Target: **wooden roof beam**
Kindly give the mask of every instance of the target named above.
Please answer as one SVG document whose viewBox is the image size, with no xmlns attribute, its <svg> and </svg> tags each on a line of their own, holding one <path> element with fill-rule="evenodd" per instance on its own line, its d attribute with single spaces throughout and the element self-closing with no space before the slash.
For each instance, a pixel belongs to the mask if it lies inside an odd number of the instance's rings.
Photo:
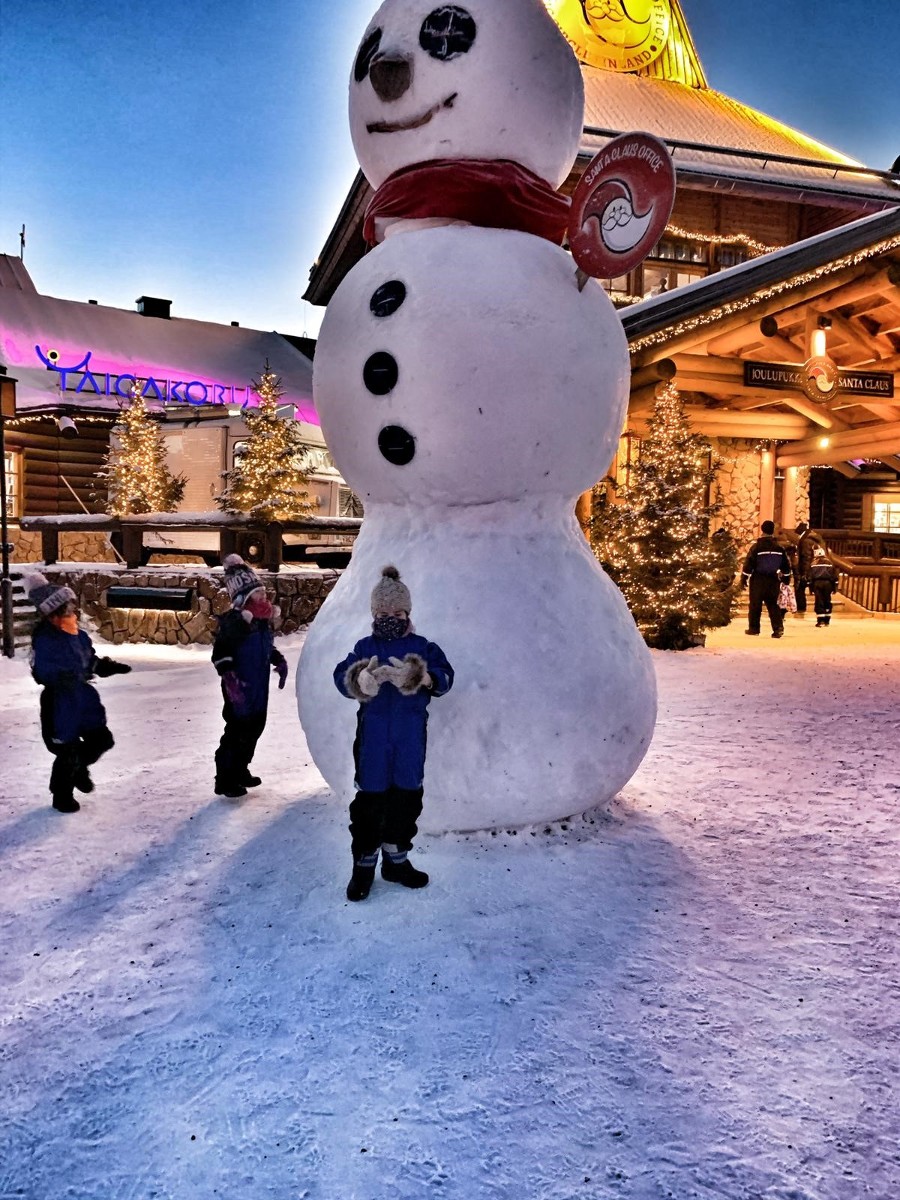
<svg viewBox="0 0 900 1200">
<path fill-rule="evenodd" d="M 781 314 L 788 306 L 796 307 L 818 297 L 855 277 L 857 268 L 845 268 L 835 273 L 817 277 L 792 292 L 785 291 L 756 302 L 751 302 L 745 310 L 721 316 L 717 321 L 698 326 L 680 333 L 674 332 L 670 338 L 633 350 L 632 364 L 634 368 L 689 350 L 694 350 L 729 333 L 747 329 L 765 316 Z M 755 337 L 755 343 L 763 339 Z M 715 323 L 715 332 L 710 328 Z"/>
<path fill-rule="evenodd" d="M 829 462 L 859 457 L 878 457 L 880 452 L 893 453 L 900 451 L 900 421 L 889 423 L 885 422 L 834 433 L 827 437 L 827 445 L 822 445 L 823 439 L 819 436 L 799 440 L 784 448 L 777 461 L 778 466 L 806 465 L 817 462 Z"/>
<path fill-rule="evenodd" d="M 855 478 L 860 474 L 860 470 L 850 463 L 841 461 L 828 464 L 831 468 L 847 478 Z"/>
<path fill-rule="evenodd" d="M 900 456 L 889 454 L 879 456 L 879 459 L 883 464 L 896 471 L 900 471 Z"/>
<path fill-rule="evenodd" d="M 827 299 L 835 309 L 853 305 L 869 297 L 885 294 L 900 285 L 900 265 L 892 263 L 880 270 L 869 270 L 859 278 L 834 290 Z"/>
<path fill-rule="evenodd" d="M 885 348 L 873 335 L 834 312 L 829 311 L 830 300 L 828 304 L 818 304 L 813 307 L 812 311 L 830 319 L 832 324 L 832 329 L 835 333 L 839 334 L 854 347 L 861 351 L 864 357 L 856 361 L 865 363 L 871 359 L 876 362 L 885 357 L 892 347 Z"/>
<path fill-rule="evenodd" d="M 778 402 L 787 405 L 819 426 L 836 431 L 843 431 L 852 427 L 833 413 L 814 403 L 798 395 L 784 395 L 779 397 Z"/>
<path fill-rule="evenodd" d="M 760 333 L 758 325 L 750 324 L 744 324 L 726 334 L 714 337 L 707 341 L 705 348 L 707 354 L 711 356 L 728 356 L 742 351 L 746 352 L 750 346 L 754 346 L 764 341 L 763 335 Z"/>
</svg>

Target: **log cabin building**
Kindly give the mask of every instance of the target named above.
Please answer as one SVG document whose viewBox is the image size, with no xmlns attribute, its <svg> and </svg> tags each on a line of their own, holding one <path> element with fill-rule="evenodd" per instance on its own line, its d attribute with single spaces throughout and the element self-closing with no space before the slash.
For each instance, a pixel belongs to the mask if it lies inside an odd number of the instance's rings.
<svg viewBox="0 0 900 1200">
<path fill-rule="evenodd" d="M 18 529 L 18 517 L 104 512 L 102 469 L 120 406 L 127 401 L 137 378 L 150 410 L 162 421 L 170 469 L 188 479 L 181 511 L 208 512 L 215 509 L 224 471 L 233 466 L 247 432 L 240 415 L 242 405 L 256 403 L 251 385 L 268 362 L 284 385 L 285 416 L 292 408 L 305 444 L 311 484 L 320 516 L 339 516 L 350 495 L 328 454 L 312 402 L 312 342 L 287 335 L 173 317 L 169 300 L 141 296 L 134 311 L 41 295 L 20 258 L 0 254 L 0 365 L 16 382 L 16 413 L 5 420 L 5 467 L 14 562 L 40 560 L 40 536 Z M 104 536 L 66 533 L 63 558 L 93 561 L 112 557 Z"/>
<path fill-rule="evenodd" d="M 678 0 L 653 0 L 666 37 L 634 55 L 604 37 L 603 20 L 571 0 L 545 0 L 582 64 L 586 97 L 584 129 L 579 157 L 562 191 L 571 194 L 593 156 L 614 136 L 637 129 L 657 135 L 669 146 L 676 172 L 676 200 L 667 230 L 648 258 L 629 275 L 600 281 L 621 313 L 633 356 L 628 428 L 607 477 L 611 497 L 627 477 L 660 382 L 672 379 L 684 397 L 694 429 L 709 436 L 722 466 L 716 486 L 724 523 L 743 541 L 755 536 L 761 520 L 773 518 L 788 530 L 801 518 L 818 527 L 900 532 L 900 174 L 864 165 L 709 87 Z M 361 226 L 372 189 L 358 173 L 311 273 L 305 300 L 326 305 L 341 280 L 365 252 Z"/>
</svg>

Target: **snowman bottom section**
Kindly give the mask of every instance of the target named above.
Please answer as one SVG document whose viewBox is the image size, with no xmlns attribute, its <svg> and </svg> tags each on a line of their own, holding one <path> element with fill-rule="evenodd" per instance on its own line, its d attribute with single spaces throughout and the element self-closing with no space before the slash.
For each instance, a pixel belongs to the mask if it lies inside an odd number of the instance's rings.
<svg viewBox="0 0 900 1200">
<path fill-rule="evenodd" d="M 441 520 L 393 506 L 377 506 L 368 513 L 349 566 L 311 626 L 301 659 L 297 689 L 301 719 L 314 762 L 336 794 L 345 802 L 353 793 L 353 748 L 357 706 L 339 693 L 333 682 L 333 669 L 371 628 L 369 596 L 384 564 L 394 562 L 411 591 L 415 630 L 441 646 L 457 675 L 452 692 L 431 701 L 425 774 L 425 804 L 420 826 L 429 833 L 518 826 L 563 818 L 610 800 L 634 774 L 650 744 L 656 717 L 656 682 L 650 655 L 621 596 L 592 556 L 573 517 L 567 512 L 492 525 L 480 509 L 462 510 Z"/>
</svg>

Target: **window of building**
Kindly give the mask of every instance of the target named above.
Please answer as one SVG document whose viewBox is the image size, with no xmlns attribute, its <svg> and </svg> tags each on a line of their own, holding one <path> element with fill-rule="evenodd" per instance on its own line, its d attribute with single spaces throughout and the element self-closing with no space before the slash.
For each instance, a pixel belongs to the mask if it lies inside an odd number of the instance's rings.
<svg viewBox="0 0 900 1200">
<path fill-rule="evenodd" d="M 664 237 L 650 252 L 647 259 L 704 265 L 708 265 L 709 259 L 709 247 L 708 243 L 673 237 Z"/>
<path fill-rule="evenodd" d="M 627 274 L 611 279 L 604 279 L 600 281 L 603 287 L 615 305 L 620 306 L 634 302 L 635 298 L 631 291 L 631 276 Z"/>
<path fill-rule="evenodd" d="M 875 500 L 873 504 L 873 532 L 900 534 L 900 498 L 893 500 Z"/>
<path fill-rule="evenodd" d="M 744 248 L 738 245 L 720 245 L 716 252 L 717 269 L 723 269 L 731 267 L 747 261 L 749 257 L 748 251 Z"/>
<path fill-rule="evenodd" d="M 4 466 L 6 482 L 7 515 L 12 519 L 21 515 L 21 504 L 20 500 L 21 488 L 21 452 L 10 450 L 4 450 Z"/>
</svg>

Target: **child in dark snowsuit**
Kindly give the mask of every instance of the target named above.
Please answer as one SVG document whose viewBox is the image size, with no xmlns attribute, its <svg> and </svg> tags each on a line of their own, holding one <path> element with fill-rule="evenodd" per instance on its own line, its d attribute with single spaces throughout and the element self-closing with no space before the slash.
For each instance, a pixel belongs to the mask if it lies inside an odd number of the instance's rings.
<svg viewBox="0 0 900 1200">
<path fill-rule="evenodd" d="M 40 573 L 24 576 L 23 584 L 29 599 L 37 608 L 40 618 L 32 633 L 32 676 L 43 688 L 40 703 L 41 731 L 45 745 L 54 757 L 49 786 L 54 809 L 66 813 L 77 812 L 81 805 L 74 797 L 74 788 L 86 794 L 95 789 L 88 768 L 115 744 L 98 693 L 88 680 L 131 671 L 130 667 L 107 658 L 98 658 L 89 635 L 77 627 L 76 594 L 68 586 L 51 583 Z"/>
<path fill-rule="evenodd" d="M 832 609 L 832 595 L 838 589 L 839 579 L 837 568 L 828 559 L 825 550 L 819 546 L 815 546 L 811 565 L 808 569 L 809 587 L 814 596 L 814 606 L 817 619 L 816 628 L 829 626 Z"/>
<path fill-rule="evenodd" d="M 262 779 L 251 774 L 249 768 L 259 739 L 266 725 L 270 666 L 278 674 L 280 690 L 284 688 L 288 670 L 286 659 L 274 646 L 273 620 L 275 611 L 259 578 L 238 554 L 225 557 L 225 585 L 233 607 L 221 616 L 213 648 L 212 661 L 221 678 L 225 727 L 215 757 L 215 794 L 233 798 L 246 795 L 248 787 L 257 787 Z"/>
<path fill-rule="evenodd" d="M 357 642 L 352 651 L 334 670 L 334 681 L 344 696 L 359 701 L 354 753 L 357 794 L 350 806 L 353 872 L 346 891 L 348 900 L 359 901 L 368 897 L 381 849 L 383 879 L 419 889 L 428 884 L 428 875 L 414 868 L 407 857 L 415 836 L 422 805 L 428 704 L 431 698 L 444 695 L 452 686 L 454 673 L 440 646 L 414 633 L 409 617 L 412 598 L 395 567 L 387 566 L 371 594 L 373 633 Z"/>
</svg>

